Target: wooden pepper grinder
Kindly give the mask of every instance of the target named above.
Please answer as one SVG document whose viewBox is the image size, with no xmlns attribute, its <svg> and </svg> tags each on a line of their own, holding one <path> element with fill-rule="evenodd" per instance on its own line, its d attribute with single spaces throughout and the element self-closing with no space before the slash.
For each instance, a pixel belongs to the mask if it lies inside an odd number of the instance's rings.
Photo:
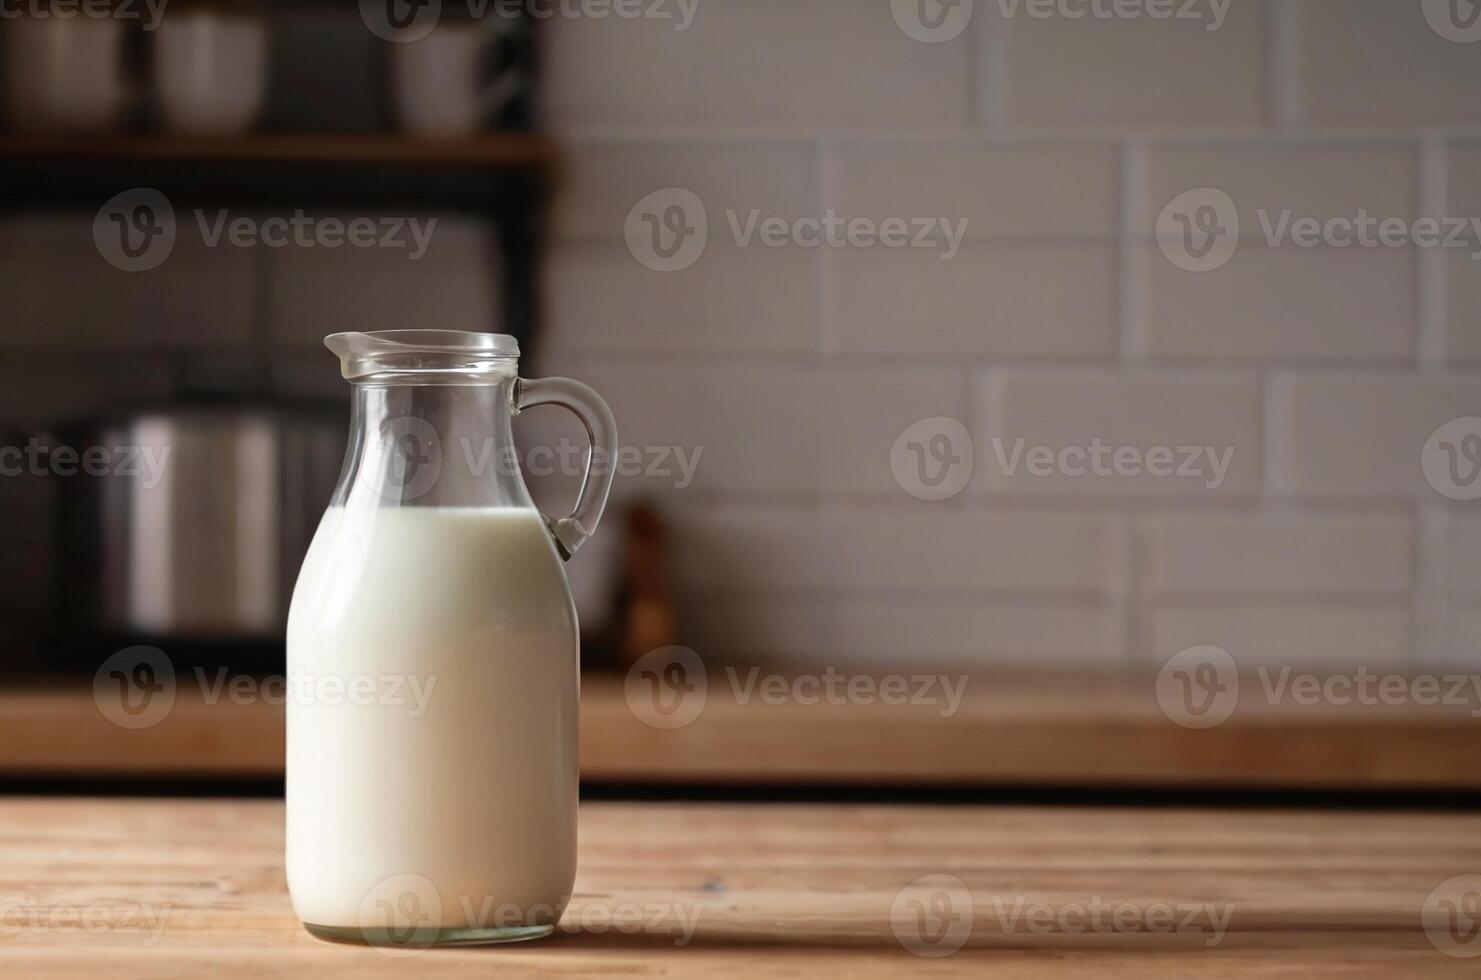
<svg viewBox="0 0 1481 980">
<path fill-rule="evenodd" d="M 618 601 L 617 657 L 621 668 L 625 669 L 647 652 L 678 643 L 677 612 L 666 570 L 666 531 L 660 513 L 650 505 L 640 502 L 630 507 L 625 516 L 625 547 L 624 570 Z"/>
</svg>

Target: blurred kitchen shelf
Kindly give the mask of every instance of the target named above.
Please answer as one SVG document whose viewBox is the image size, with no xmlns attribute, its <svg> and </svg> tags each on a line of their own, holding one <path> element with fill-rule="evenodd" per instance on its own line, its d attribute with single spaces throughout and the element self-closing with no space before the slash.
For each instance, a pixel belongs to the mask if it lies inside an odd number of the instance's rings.
<svg viewBox="0 0 1481 980">
<path fill-rule="evenodd" d="M 747 705 L 717 694 L 730 686 L 714 677 L 704 709 L 691 724 L 670 730 L 646 726 L 628 709 L 621 676 L 596 675 L 583 678 L 581 752 L 583 779 L 610 783 L 982 786 L 1218 787 L 1473 790 L 1481 788 L 1481 724 L 1466 707 L 1302 706 L 1266 704 L 1256 677 L 1241 685 L 1242 703 L 1226 723 L 1200 731 L 1170 723 L 1155 703 L 1154 678 L 1142 674 L 975 673 L 957 712 L 944 718 L 942 704 L 764 704 L 757 693 Z M 102 718 L 84 681 L 0 692 L 0 775 L 82 775 L 277 776 L 283 755 L 282 708 L 265 704 L 205 703 L 196 688 L 184 685 L 167 720 L 152 728 L 125 731 Z"/>
<path fill-rule="evenodd" d="M 0 135 L 0 209 L 11 211 L 80 208 L 93 213 L 116 194 L 135 188 L 148 188 L 162 192 L 174 207 L 391 207 L 419 211 L 446 209 L 523 219 L 542 205 L 555 155 L 551 140 L 535 132 L 509 131 L 455 139 L 417 139 L 398 134 L 263 134 L 237 138 L 215 139 L 157 135 L 84 138 Z"/>
<path fill-rule="evenodd" d="M 363 163 L 441 165 L 547 166 L 554 158 L 553 146 L 548 138 L 536 133 L 516 131 L 446 139 L 415 138 L 396 133 L 336 134 L 273 133 L 234 138 L 211 138 L 168 135 L 124 136 L 90 138 L 54 136 L 10 135 L 0 137 L 0 160 L 37 159 L 78 159 L 104 164 L 132 161 L 190 161 L 220 163 L 268 162 Z"/>
<path fill-rule="evenodd" d="M 180 224 L 182 209 L 212 210 L 229 208 L 303 211 L 315 217 L 347 212 L 406 217 L 441 212 L 463 213 L 490 220 L 496 239 L 504 313 L 501 329 L 528 345 L 539 320 L 538 263 L 541 215 L 549 197 L 555 152 L 550 139 L 536 132 L 508 131 L 455 139 L 414 139 L 401 134 L 261 134 L 227 140 L 154 135 L 87 138 L 0 135 L 0 214 L 77 211 L 96 216 L 115 195 L 139 188 L 162 192 Z"/>
</svg>

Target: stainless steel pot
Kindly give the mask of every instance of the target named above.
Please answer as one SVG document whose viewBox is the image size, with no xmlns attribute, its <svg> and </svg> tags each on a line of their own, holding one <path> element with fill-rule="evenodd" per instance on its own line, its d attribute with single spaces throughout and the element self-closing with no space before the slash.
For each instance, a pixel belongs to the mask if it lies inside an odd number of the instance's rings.
<svg viewBox="0 0 1481 980">
<path fill-rule="evenodd" d="M 215 399 L 174 403 L 133 410 L 114 419 L 61 427 L 52 436 L 48 466 L 58 490 L 55 561 L 59 624 L 69 631 L 162 639 L 270 640 L 283 635 L 289 597 L 297 571 L 332 490 L 346 441 L 347 413 L 343 406 Z"/>
</svg>

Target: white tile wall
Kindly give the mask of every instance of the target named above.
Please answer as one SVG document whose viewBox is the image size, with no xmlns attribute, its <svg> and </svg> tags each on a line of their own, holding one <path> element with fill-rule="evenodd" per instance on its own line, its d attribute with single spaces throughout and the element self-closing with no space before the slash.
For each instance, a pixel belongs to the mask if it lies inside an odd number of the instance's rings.
<svg viewBox="0 0 1481 980">
<path fill-rule="evenodd" d="M 978 389 L 976 474 L 980 488 L 993 493 L 1048 495 L 1168 495 L 1206 498 L 1251 496 L 1259 487 L 1260 389 L 1257 377 L 1244 373 L 1214 374 L 1003 369 L 982 377 Z M 1057 461 L 1067 449 L 1094 453 L 1102 445 L 1100 472 L 1094 472 L 1095 460 L 1068 457 L 1065 469 Z M 1035 450 L 1054 453 L 1056 462 L 1032 468 L 1029 457 Z M 1171 451 L 1147 458 L 1145 467 L 1138 461 L 1155 449 Z M 1118 470 L 1113 453 L 1126 450 Z"/>
<path fill-rule="evenodd" d="M 674 21 L 572 18 L 553 23 L 545 38 L 545 116 L 558 127 L 659 127 L 934 126 L 966 124 L 970 116 L 971 45 L 968 33 L 942 45 L 916 42 L 897 27 L 886 4 L 861 5 L 855 0 L 750 0 L 713 3 L 701 0 L 692 23 L 681 32 Z"/>
<path fill-rule="evenodd" d="M 544 270 L 544 294 L 548 301 L 542 347 L 552 351 L 759 352 L 814 351 L 817 343 L 820 265 L 817 253 L 795 248 L 737 248 L 712 238 L 698 262 L 679 273 L 658 272 L 641 266 L 620 241 L 563 240 L 548 250 Z"/>
<path fill-rule="evenodd" d="M 987 31 L 998 33 L 1005 65 L 997 70 L 1008 120 L 1027 126 L 1060 125 L 1191 127 L 1258 125 L 1264 117 L 1263 41 L 1266 3 L 1262 0 L 1235 0 L 1222 24 L 1210 15 L 1216 5 L 1204 2 L 1173 5 L 1200 16 L 1164 19 L 1093 16 L 1065 17 L 1054 12 L 1065 8 L 1088 13 L 1090 4 L 1049 4 L 1006 0 L 979 4 Z M 1035 10 L 1050 12 L 1050 17 L 1034 17 Z M 1110 10 L 1112 5 L 1100 3 L 1095 9 Z"/>
<path fill-rule="evenodd" d="M 1417 326 L 1416 287 L 1417 259 L 1413 249 L 1269 248 L 1264 241 L 1244 240 L 1224 267 L 1206 272 L 1189 272 L 1174 266 L 1156 246 L 1145 246 L 1146 308 L 1143 348 L 1145 355 L 1260 360 L 1310 359 L 1407 361 L 1414 357 Z"/>
<path fill-rule="evenodd" d="M 1193 188 L 1212 187 L 1225 191 L 1238 206 L 1242 238 L 1262 238 L 1261 211 L 1273 225 L 1283 211 L 1324 220 L 1337 216 L 1355 216 L 1361 208 L 1377 216 L 1411 219 L 1418 214 L 1417 148 L 1403 140 L 1335 141 L 1227 141 L 1153 144 L 1147 153 L 1146 194 L 1136 219 L 1139 231 L 1150 235 L 1161 209 L 1176 196 Z"/>
<path fill-rule="evenodd" d="M 881 447 L 891 447 L 900 433 L 919 419 L 936 417 L 965 418 L 970 400 L 967 371 L 948 367 L 885 366 L 868 368 L 848 364 L 824 373 L 820 381 L 822 421 L 822 489 L 828 491 L 898 495 L 899 487 L 892 475 L 888 450 L 881 452 Z"/>
<path fill-rule="evenodd" d="M 1195 645 L 1213 644 L 1229 651 L 1242 666 L 1318 665 L 1336 670 L 1349 670 L 1361 665 L 1377 668 L 1398 668 L 1408 661 L 1411 615 L 1409 604 L 1403 600 L 1323 603 L 1264 601 L 1231 599 L 1200 607 L 1180 605 L 1154 607 L 1150 616 L 1152 638 L 1148 650 L 1152 663 Z"/>
<path fill-rule="evenodd" d="M 1057 355 L 1107 356 L 1115 349 L 1116 255 L 1111 243 L 966 244 L 955 257 L 944 261 L 937 252 L 912 250 L 903 254 L 860 249 L 829 256 L 829 287 L 833 304 L 828 331 L 832 348 L 839 351 L 912 354 Z"/>
<path fill-rule="evenodd" d="M 842 589 L 963 592 L 970 590 L 1037 595 L 1065 594 L 1098 595 L 1120 594 L 1126 587 L 1127 528 L 1116 516 L 1024 512 L 979 514 L 849 512 L 824 519 L 831 543 L 830 553 L 836 562 L 833 581 Z"/>
<path fill-rule="evenodd" d="M 972 238 L 1018 238 L 1057 237 L 1112 238 L 1116 233 L 1119 210 L 1118 154 L 1114 143 L 994 143 L 870 141 L 839 141 L 829 151 L 829 184 L 824 203 L 847 215 L 949 216 L 968 220 L 967 233 Z"/>
<path fill-rule="evenodd" d="M 1481 79 L 1481 65 L 1474 43 L 1451 42 L 1430 26 L 1420 3 L 1397 3 L 1392 0 L 1302 0 L 1297 5 L 1297 57 L 1301 111 L 1312 124 L 1336 127 L 1390 127 L 1435 126 L 1481 122 L 1481 103 L 1473 96 Z M 1441 13 L 1446 4 L 1434 5 Z M 1465 3 L 1455 9 L 1465 13 Z"/>
<path fill-rule="evenodd" d="M 818 203 L 818 150 L 815 142 L 804 140 L 760 140 L 741 142 L 731 140 L 594 138 L 571 139 L 562 155 L 559 192 L 553 205 L 553 230 L 563 238 L 600 238 L 621 242 L 628 211 L 650 192 L 663 187 L 682 187 L 695 193 L 702 201 L 713 225 L 718 228 L 727 209 L 744 215 L 754 208 L 766 215 L 798 215 L 815 213 Z"/>
<path fill-rule="evenodd" d="M 622 444 L 639 447 L 681 447 L 700 456 L 691 487 L 694 492 L 774 492 L 812 493 L 818 491 L 821 432 L 816 370 L 807 366 L 753 362 L 726 364 L 718 358 L 712 363 L 624 363 L 594 364 L 580 375 L 605 396 L 617 418 Z M 645 486 L 653 495 L 666 497 L 679 496 L 682 492 L 665 485 Z"/>
<path fill-rule="evenodd" d="M 761 649 L 773 658 L 808 664 L 844 663 L 895 670 L 912 663 L 935 666 L 1001 664 L 1030 667 L 1062 666 L 1103 668 L 1125 662 L 1123 612 L 1117 605 L 1080 602 L 1011 603 L 995 602 L 910 604 L 811 596 L 800 598 L 734 596 L 690 599 L 684 604 L 693 617 L 692 635 L 706 652 L 722 658 L 755 659 Z"/>
<path fill-rule="evenodd" d="M 1272 433 L 1268 486 L 1273 494 L 1315 498 L 1439 500 L 1425 478 L 1419 458 L 1428 438 L 1441 424 L 1455 418 L 1475 415 L 1481 408 L 1481 376 L 1412 376 L 1381 374 L 1320 374 L 1289 372 L 1272 382 L 1271 413 L 1267 421 Z"/>
<path fill-rule="evenodd" d="M 1410 518 L 1404 514 L 1328 515 L 1183 515 L 1151 517 L 1144 524 L 1142 583 L 1144 594 L 1160 596 L 1202 596 L 1226 594 L 1330 594 L 1353 593 L 1404 595 L 1410 589 L 1413 539 Z"/>
</svg>

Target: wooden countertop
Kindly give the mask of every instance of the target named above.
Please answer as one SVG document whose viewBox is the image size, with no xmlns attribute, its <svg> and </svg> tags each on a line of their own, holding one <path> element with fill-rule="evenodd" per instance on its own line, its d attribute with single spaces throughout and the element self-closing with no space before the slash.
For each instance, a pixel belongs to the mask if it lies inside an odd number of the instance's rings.
<svg viewBox="0 0 1481 980">
<path fill-rule="evenodd" d="M 1481 788 L 1481 725 L 1469 704 L 1393 706 L 1270 704 L 1256 678 L 1241 684 L 1239 709 L 1217 727 L 1197 731 L 1173 723 L 1157 704 L 1154 677 L 1138 674 L 974 672 L 955 711 L 944 717 L 941 704 L 767 703 L 755 696 L 745 704 L 720 670 L 711 670 L 704 708 L 690 724 L 672 730 L 649 727 L 628 707 L 621 676 L 593 675 L 583 678 L 581 760 L 584 779 L 603 782 L 827 784 L 1191 786 L 1473 790 Z M 238 704 L 225 695 L 208 704 L 198 684 L 179 682 L 170 715 L 153 727 L 130 731 L 109 723 L 100 712 L 85 681 L 0 691 L 0 776 L 55 775 L 278 776 L 283 760 L 282 708 L 259 701 Z"/>
<path fill-rule="evenodd" d="M 8 798 L 0 807 L 0 975 L 39 980 L 101 975 L 117 978 L 290 975 L 321 977 L 667 976 L 962 975 L 1004 977 L 1475 977 L 1481 962 L 1440 952 L 1481 954 L 1481 936 L 1450 940 L 1439 918 L 1432 943 L 1421 911 L 1452 895 L 1432 890 L 1458 874 L 1481 871 L 1481 816 L 1313 812 L 595 803 L 582 808 L 580 868 L 571 910 L 553 938 L 515 946 L 423 951 L 413 959 L 312 939 L 294 920 L 282 875 L 282 803 L 275 801 L 132 800 Z M 909 947 L 940 953 L 960 941 L 959 950 L 931 959 Z"/>
</svg>

